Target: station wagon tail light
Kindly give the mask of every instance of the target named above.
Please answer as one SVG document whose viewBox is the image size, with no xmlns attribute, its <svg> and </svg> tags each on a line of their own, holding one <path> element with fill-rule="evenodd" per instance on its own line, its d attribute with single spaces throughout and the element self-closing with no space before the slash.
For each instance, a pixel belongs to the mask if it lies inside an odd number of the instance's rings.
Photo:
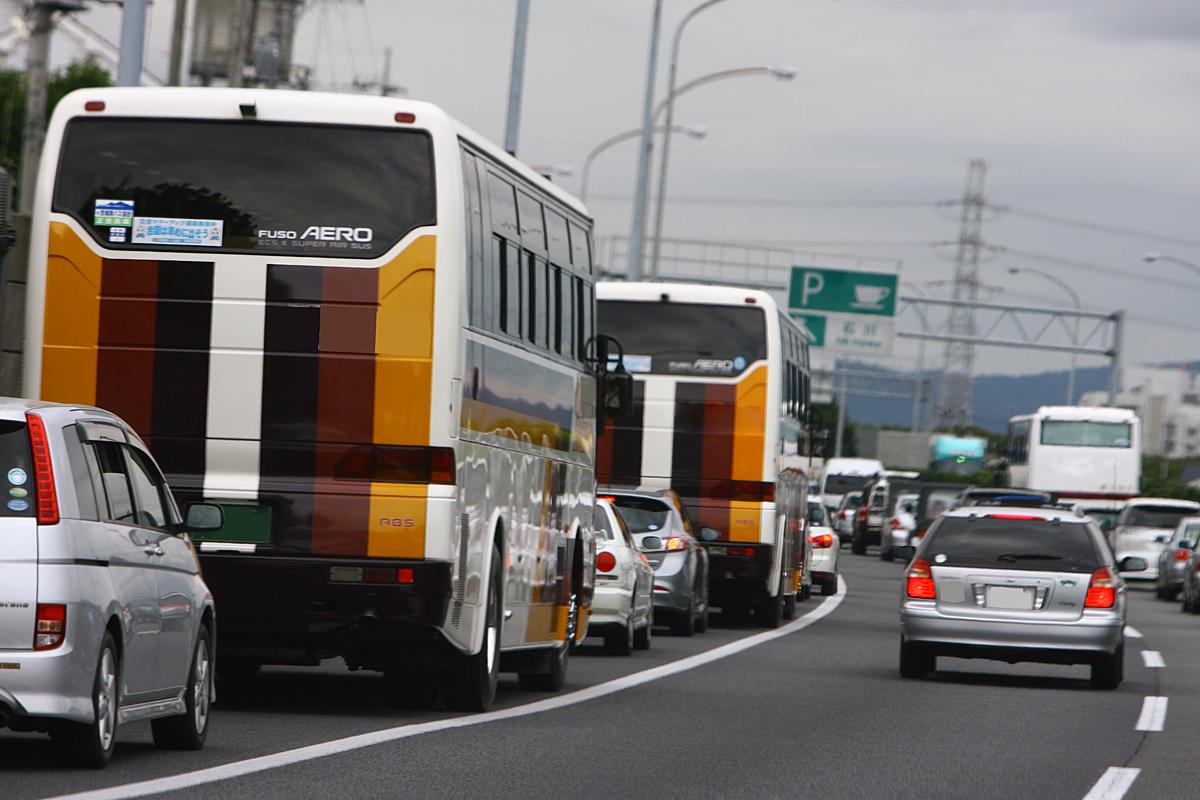
<svg viewBox="0 0 1200 800">
<path fill-rule="evenodd" d="M 667 551 L 676 551 L 688 549 L 689 543 L 687 539 L 681 537 L 673 536 L 666 539 L 664 543 L 664 546 Z"/>
<path fill-rule="evenodd" d="M 906 592 L 908 597 L 919 599 L 935 599 L 937 594 L 934 580 L 932 576 L 930 563 L 925 559 L 917 557 L 912 563 L 907 573 L 907 581 Z"/>
<path fill-rule="evenodd" d="M 1085 608 L 1112 608 L 1115 603 L 1115 595 L 1116 591 L 1114 578 L 1110 570 L 1105 566 L 1093 571 L 1085 599 Z"/>
<path fill-rule="evenodd" d="M 614 570 L 616 566 L 616 558 L 611 552 L 603 551 L 596 556 L 596 569 L 601 572 L 610 572 Z"/>
<path fill-rule="evenodd" d="M 58 523 L 60 518 L 49 446 L 44 422 L 39 415 L 31 412 L 26 414 L 26 418 L 34 469 L 34 481 L 36 492 L 37 522 L 42 525 L 53 525 Z"/>
<path fill-rule="evenodd" d="M 1191 554 L 1189 550 L 1183 549 L 1177 549 L 1174 556 L 1177 561 L 1184 561 L 1188 559 Z"/>
<path fill-rule="evenodd" d="M 61 604 L 38 604 L 37 608 L 34 646 L 34 650 L 48 650 L 60 646 L 64 640 L 66 627 L 66 606 Z"/>
<path fill-rule="evenodd" d="M 831 547 L 833 543 L 833 538 L 832 534 L 826 533 L 816 534 L 810 536 L 810 540 L 815 548 L 822 549 Z"/>
</svg>

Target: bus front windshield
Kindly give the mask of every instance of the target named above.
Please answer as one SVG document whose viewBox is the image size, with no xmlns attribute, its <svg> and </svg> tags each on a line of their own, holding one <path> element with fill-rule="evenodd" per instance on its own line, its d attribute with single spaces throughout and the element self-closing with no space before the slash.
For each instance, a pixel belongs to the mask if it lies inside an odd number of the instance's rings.
<svg viewBox="0 0 1200 800">
<path fill-rule="evenodd" d="M 324 257 L 373 258 L 382 255 L 412 229 L 435 223 L 435 190 L 431 138 L 417 130 L 221 120 L 141 118 L 88 118 L 69 121 L 62 146 L 52 210 L 72 215 L 103 246 L 116 249 L 201 252 L 226 251 Z"/>
<path fill-rule="evenodd" d="M 600 331 L 618 337 L 625 353 L 625 366 L 631 372 L 677 375 L 701 375 L 727 377 L 741 374 L 752 364 L 766 357 L 766 325 L 764 312 L 760 306 L 703 304 L 668 302 L 640 302 L 607 300 L 598 303 L 598 324 Z"/>
</svg>

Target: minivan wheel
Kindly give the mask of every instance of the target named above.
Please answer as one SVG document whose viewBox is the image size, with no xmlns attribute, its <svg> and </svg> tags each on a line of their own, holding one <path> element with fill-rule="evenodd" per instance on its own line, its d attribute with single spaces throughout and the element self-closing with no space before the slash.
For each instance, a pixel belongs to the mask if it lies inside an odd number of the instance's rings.
<svg viewBox="0 0 1200 800">
<path fill-rule="evenodd" d="M 94 679 L 92 697 L 94 720 L 89 723 L 63 722 L 51 730 L 52 738 L 70 762 L 79 767 L 98 769 L 105 767 L 111 758 L 115 745 L 119 705 L 120 663 L 111 633 L 106 632 L 101 645 Z"/>
<path fill-rule="evenodd" d="M 200 630 L 184 695 L 186 712 L 181 715 L 152 720 L 151 726 L 154 742 L 160 749 L 183 750 L 201 750 L 205 743 L 209 722 L 213 681 L 213 665 L 211 635 L 205 624 Z"/>
<path fill-rule="evenodd" d="M 1119 686 L 1123 679 L 1124 646 L 1123 641 L 1113 654 L 1106 654 L 1098 658 L 1091 666 L 1091 684 L 1093 688 L 1104 690 L 1115 690 Z"/>
<path fill-rule="evenodd" d="M 490 576 L 483 642 L 479 652 L 468 656 L 456 654 L 450 670 L 443 676 L 442 687 L 443 700 L 449 710 L 462 711 L 487 711 L 495 700 L 500 654 L 502 618 L 501 603 L 501 582 L 500 559 L 498 551 L 493 546 L 490 562 Z"/>
<path fill-rule="evenodd" d="M 899 669 L 901 676 L 905 678 L 923 678 L 936 669 L 936 658 L 925 644 L 905 641 L 902 637 L 900 646 Z"/>
</svg>

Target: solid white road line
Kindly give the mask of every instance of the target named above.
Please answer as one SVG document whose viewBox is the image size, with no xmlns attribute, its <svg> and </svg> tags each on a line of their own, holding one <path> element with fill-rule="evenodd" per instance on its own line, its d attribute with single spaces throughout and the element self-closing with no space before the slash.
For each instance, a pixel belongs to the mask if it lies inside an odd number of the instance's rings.
<svg viewBox="0 0 1200 800">
<path fill-rule="evenodd" d="M 1125 629 L 1125 635 L 1131 638 L 1139 639 L 1143 638 L 1143 634 L 1133 627 L 1126 624 Z"/>
<path fill-rule="evenodd" d="M 1147 668 L 1165 668 L 1165 662 L 1160 651 L 1144 650 L 1141 653 L 1144 663 Z"/>
<path fill-rule="evenodd" d="M 729 657 L 806 628 L 833 612 L 843 600 L 846 592 L 845 580 L 839 577 L 839 594 L 824 599 L 813 611 L 782 627 L 743 638 L 711 650 L 570 693 L 501 710 L 396 727 L 321 743 L 172 776 L 54 797 L 47 800 L 116 800 L 139 797 L 203 785 L 434 732 L 469 727 L 551 711 L 607 696 Z"/>
<path fill-rule="evenodd" d="M 1163 731 L 1168 703 L 1168 698 L 1159 696 L 1146 696 L 1135 729 L 1139 731 Z"/>
<path fill-rule="evenodd" d="M 1132 785 L 1140 773 L 1140 769 L 1136 768 L 1110 767 L 1106 771 L 1082 800 L 1120 800 Z"/>
</svg>

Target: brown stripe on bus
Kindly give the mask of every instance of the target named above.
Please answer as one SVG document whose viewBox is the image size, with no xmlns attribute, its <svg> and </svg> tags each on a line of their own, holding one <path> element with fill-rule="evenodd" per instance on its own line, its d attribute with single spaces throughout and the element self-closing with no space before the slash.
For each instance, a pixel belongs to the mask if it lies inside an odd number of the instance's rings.
<svg viewBox="0 0 1200 800">
<path fill-rule="evenodd" d="M 158 262 L 153 260 L 105 259 L 102 272 L 97 362 L 97 381 L 96 404 L 122 417 L 143 437 L 151 436 L 154 380 L 158 271 Z"/>
</svg>

